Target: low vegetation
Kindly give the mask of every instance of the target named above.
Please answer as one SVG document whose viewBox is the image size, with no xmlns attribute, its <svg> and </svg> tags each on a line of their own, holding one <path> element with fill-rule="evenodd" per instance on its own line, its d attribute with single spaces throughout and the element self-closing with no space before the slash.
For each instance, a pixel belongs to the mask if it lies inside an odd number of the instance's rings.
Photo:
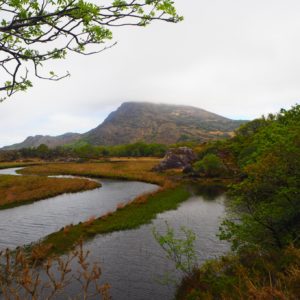
<svg viewBox="0 0 300 300">
<path fill-rule="evenodd" d="M 71 163 L 49 164 L 39 165 L 26 168 L 19 171 L 21 174 L 52 175 L 75 175 L 99 178 L 99 177 L 114 178 L 126 180 L 136 180 L 163 185 L 166 179 L 166 175 L 157 173 L 151 170 L 158 162 L 158 160 L 149 159 L 149 160 L 141 159 L 143 160 L 137 159 L 136 160 L 92 163 Z"/>
<path fill-rule="evenodd" d="M 100 184 L 94 181 L 76 178 L 72 179 L 66 178 L 52 178 L 33 176 L 24 176 L 4 175 L 0 175 L 0 209 L 5 209 L 29 203 L 39 200 L 59 195 L 65 193 L 72 193 L 96 188 L 100 186 Z"/>
<path fill-rule="evenodd" d="M 225 299 L 238 300 L 295 300 L 299 299 L 300 291 L 300 250 L 290 245 L 281 252 L 271 252 L 263 253 L 254 251 L 244 252 L 237 255 L 229 255 L 217 260 L 209 261 L 200 268 L 194 269 L 194 271 L 190 276 L 186 276 L 177 290 L 176 299 L 181 300 L 185 299 L 192 300 L 212 299 L 221 300 Z"/>
</svg>

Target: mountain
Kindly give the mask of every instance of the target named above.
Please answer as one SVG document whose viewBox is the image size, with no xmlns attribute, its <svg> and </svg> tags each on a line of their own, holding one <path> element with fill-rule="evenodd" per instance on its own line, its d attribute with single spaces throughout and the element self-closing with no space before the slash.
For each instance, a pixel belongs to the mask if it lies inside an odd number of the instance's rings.
<svg viewBox="0 0 300 300">
<path fill-rule="evenodd" d="M 23 148 L 37 147 L 42 144 L 46 145 L 50 148 L 55 148 L 55 147 L 70 143 L 80 139 L 81 135 L 77 133 L 65 133 L 65 134 L 57 136 L 51 136 L 47 135 L 45 136 L 41 135 L 31 136 L 27 137 L 23 142 L 4 147 L 1 149 L 6 150 L 17 150 Z"/>
<path fill-rule="evenodd" d="M 36 147 L 42 144 L 46 144 L 50 148 L 76 142 L 80 140 L 88 142 L 94 145 L 113 145 L 133 143 L 139 141 L 143 141 L 149 143 L 154 143 L 170 144 L 178 142 L 191 140 L 200 142 L 204 142 L 213 139 L 228 137 L 232 135 L 234 130 L 246 121 L 232 120 L 199 108 L 189 106 L 160 104 L 136 102 L 124 102 L 117 110 L 113 112 L 106 118 L 104 122 L 97 127 L 84 134 L 72 133 L 68 133 L 58 136 L 46 136 L 38 135 L 29 137 L 21 143 L 16 144 L 2 148 L 4 150 L 8 150 L 19 149 L 29 147 Z"/>
<path fill-rule="evenodd" d="M 213 139 L 231 136 L 234 130 L 246 121 L 238 121 L 229 119 L 202 109 L 189 106 L 133 102 L 125 102 L 115 111 L 110 114 L 102 124 L 88 132 L 82 136 L 84 140 L 96 145 L 112 145 L 132 143 L 138 141 L 142 141 L 150 143 L 154 142 L 159 143 L 170 144 L 187 140 L 193 140 L 201 142 Z"/>
</svg>

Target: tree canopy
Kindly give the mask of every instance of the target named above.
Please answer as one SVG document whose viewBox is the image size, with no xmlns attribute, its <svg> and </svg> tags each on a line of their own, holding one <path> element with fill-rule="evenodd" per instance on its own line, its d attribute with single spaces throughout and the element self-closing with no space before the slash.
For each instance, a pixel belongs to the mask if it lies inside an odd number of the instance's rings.
<svg viewBox="0 0 300 300">
<path fill-rule="evenodd" d="M 1 76 L 0 91 L 4 92 L 9 96 L 16 92 L 32 86 L 28 72 L 32 69 L 36 77 L 43 79 L 56 80 L 66 77 L 69 73 L 57 75 L 53 70 L 41 73 L 41 68 L 46 61 L 65 58 L 70 51 L 86 55 L 100 52 L 115 45 L 112 41 L 112 28 L 123 26 L 145 26 L 156 20 L 171 22 L 177 22 L 183 19 L 177 13 L 172 0 L 110 0 L 106 1 L 62 0 L 0 0 L 0 72 Z"/>
<path fill-rule="evenodd" d="M 246 247 L 281 248 L 291 244 L 299 247 L 300 217 L 300 143 L 300 104 L 288 110 L 281 110 L 279 114 L 270 116 L 249 123 L 239 130 L 236 137 L 229 143 L 229 147 L 234 151 L 246 178 L 240 183 L 235 185 L 232 192 L 233 198 L 231 202 L 235 212 L 232 219 L 227 219 L 224 223 L 222 237 L 231 241 L 234 248 L 239 249 Z"/>
</svg>

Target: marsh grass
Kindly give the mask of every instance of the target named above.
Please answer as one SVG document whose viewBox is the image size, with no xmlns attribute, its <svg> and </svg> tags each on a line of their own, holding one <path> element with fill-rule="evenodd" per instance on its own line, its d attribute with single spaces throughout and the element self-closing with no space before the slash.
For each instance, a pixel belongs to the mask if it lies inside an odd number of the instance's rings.
<svg viewBox="0 0 300 300">
<path fill-rule="evenodd" d="M 30 203 L 47 198 L 56 196 L 65 193 L 72 193 L 96 188 L 101 185 L 97 182 L 85 179 L 73 178 L 72 179 L 66 178 L 51 178 L 35 176 L 24 176 L 4 175 L 0 175 L 0 209 L 5 209 Z"/>
<path fill-rule="evenodd" d="M 86 163 L 72 163 L 46 164 L 33 166 L 19 170 L 19 173 L 29 175 L 29 174 L 40 175 L 74 175 L 91 177 L 96 178 L 111 178 L 127 180 L 136 180 L 163 185 L 166 179 L 166 175 L 159 173 L 153 172 L 152 169 L 158 162 L 158 160 L 148 159 L 150 160 L 142 159 L 137 159 L 135 160 L 110 162 Z"/>
</svg>

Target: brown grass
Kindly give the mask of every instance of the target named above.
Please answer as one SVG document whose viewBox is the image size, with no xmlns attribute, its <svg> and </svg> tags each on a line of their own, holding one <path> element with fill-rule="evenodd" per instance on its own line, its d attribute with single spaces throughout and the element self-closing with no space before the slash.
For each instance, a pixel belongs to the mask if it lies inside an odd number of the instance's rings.
<svg viewBox="0 0 300 300">
<path fill-rule="evenodd" d="M 71 179 L 67 178 L 52 178 L 33 176 L 25 176 L 1 175 L 0 178 L 0 209 L 7 208 L 43 199 L 65 193 L 70 193 L 97 188 L 101 185 L 96 182 L 84 179 L 74 178 Z"/>
<path fill-rule="evenodd" d="M 94 177 L 98 177 L 115 178 L 127 180 L 136 180 L 163 185 L 166 179 L 166 175 L 151 171 L 154 166 L 158 163 L 158 159 L 137 159 L 133 160 L 131 159 L 128 161 L 104 162 L 98 163 L 69 163 L 47 164 L 29 167 L 20 171 L 20 173 L 25 174 L 50 175 L 74 175 Z"/>
<path fill-rule="evenodd" d="M 30 161 L 26 162 L 22 161 L 16 161 L 14 162 L 0 162 L 0 169 L 12 168 L 23 167 L 35 165 L 43 163 L 42 161 Z"/>
</svg>

